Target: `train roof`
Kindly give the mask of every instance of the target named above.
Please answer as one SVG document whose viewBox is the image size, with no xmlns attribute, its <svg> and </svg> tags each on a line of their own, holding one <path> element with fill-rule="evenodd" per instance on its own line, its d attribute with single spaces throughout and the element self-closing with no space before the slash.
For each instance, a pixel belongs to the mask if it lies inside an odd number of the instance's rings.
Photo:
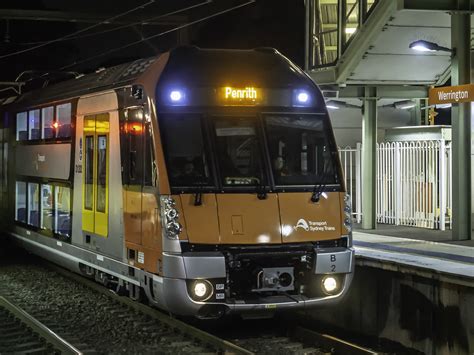
<svg viewBox="0 0 474 355">
<path fill-rule="evenodd" d="M 301 85 L 302 80 L 307 82 L 308 78 L 304 72 L 274 48 L 260 48 L 244 50 L 202 49 L 195 47 L 178 47 L 170 53 L 170 58 L 160 79 L 165 84 L 169 82 L 178 83 L 187 86 L 204 86 L 247 85 L 251 84 L 263 87 L 287 87 Z"/>
<path fill-rule="evenodd" d="M 173 48 L 160 80 L 164 83 L 171 82 L 188 86 L 219 86 L 231 84 L 235 85 L 240 84 L 247 85 L 251 82 L 255 85 L 271 87 L 296 87 L 304 82 L 310 81 L 304 72 L 276 50 L 272 48 L 261 48 L 245 50 L 203 49 L 193 46 Z M 72 79 L 59 82 L 43 88 L 27 92 L 20 96 L 3 100 L 2 105 L 11 104 L 25 106 L 32 106 L 48 102 L 72 98 L 100 91 L 131 84 L 149 68 L 152 63 L 161 56 L 149 57 L 107 68 L 101 68 L 92 73 L 85 74 Z"/>
<path fill-rule="evenodd" d="M 75 97 L 132 83 L 158 58 L 158 56 L 144 59 L 140 59 L 130 62 L 107 68 L 101 68 L 92 73 L 78 76 L 73 79 L 62 81 L 40 89 L 30 91 L 18 97 L 14 100 L 14 104 L 24 104 L 31 105 L 58 100 Z M 12 102 L 5 101 L 5 104 Z"/>
</svg>

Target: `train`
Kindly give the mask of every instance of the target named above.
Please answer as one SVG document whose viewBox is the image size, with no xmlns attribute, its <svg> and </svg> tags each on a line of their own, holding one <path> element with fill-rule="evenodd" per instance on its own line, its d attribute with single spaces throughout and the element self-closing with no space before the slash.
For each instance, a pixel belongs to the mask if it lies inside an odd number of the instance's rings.
<svg viewBox="0 0 474 355">
<path fill-rule="evenodd" d="M 239 49 L 203 49 L 193 46 L 185 46 L 148 58 L 97 70 L 4 99 L 0 108 L 2 116 L 0 132 L 2 227 L 11 239 L 33 253 L 122 292 L 135 299 L 146 298 L 150 304 L 177 315 L 207 319 L 232 314 L 250 317 L 268 317 L 281 310 L 303 310 L 336 303 L 347 293 L 354 274 L 354 258 L 350 197 L 346 192 L 338 151 L 322 92 L 305 72 L 274 48 Z"/>
</svg>

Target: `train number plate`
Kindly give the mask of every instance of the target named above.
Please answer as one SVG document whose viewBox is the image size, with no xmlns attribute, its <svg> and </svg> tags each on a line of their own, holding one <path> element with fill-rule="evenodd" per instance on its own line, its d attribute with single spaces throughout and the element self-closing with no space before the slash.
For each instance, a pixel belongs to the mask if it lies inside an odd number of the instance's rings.
<svg viewBox="0 0 474 355">
<path fill-rule="evenodd" d="M 346 251 L 326 252 L 318 252 L 316 256 L 315 274 L 347 273 L 351 272 L 352 266 L 352 250 L 344 250 Z"/>
</svg>

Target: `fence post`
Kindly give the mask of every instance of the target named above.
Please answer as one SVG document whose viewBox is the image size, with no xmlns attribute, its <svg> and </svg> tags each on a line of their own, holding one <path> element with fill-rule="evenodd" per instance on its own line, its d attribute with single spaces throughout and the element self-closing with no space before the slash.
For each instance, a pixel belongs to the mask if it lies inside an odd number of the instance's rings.
<svg viewBox="0 0 474 355">
<path fill-rule="evenodd" d="M 400 143 L 396 142 L 394 146 L 395 150 L 395 166 L 393 178 L 393 183 L 395 199 L 395 225 L 400 225 L 400 221 L 402 210 L 402 202 L 401 200 L 402 196 L 402 192 L 401 183 L 402 185 L 401 176 L 401 160 L 400 147 Z"/>
<path fill-rule="evenodd" d="M 361 173 L 361 151 L 362 147 L 361 143 L 357 143 L 356 146 L 356 151 L 355 155 L 356 161 L 356 180 L 355 185 L 356 211 L 356 221 L 357 223 L 361 223 L 362 216 L 361 207 L 361 197 L 362 189 L 361 178 L 362 180 Z"/>
<path fill-rule="evenodd" d="M 446 216 L 446 173 L 446 146 L 444 140 L 440 140 L 439 151 L 439 202 L 440 212 L 439 219 L 439 226 L 440 230 L 444 231 L 446 226 L 445 216 Z"/>
</svg>

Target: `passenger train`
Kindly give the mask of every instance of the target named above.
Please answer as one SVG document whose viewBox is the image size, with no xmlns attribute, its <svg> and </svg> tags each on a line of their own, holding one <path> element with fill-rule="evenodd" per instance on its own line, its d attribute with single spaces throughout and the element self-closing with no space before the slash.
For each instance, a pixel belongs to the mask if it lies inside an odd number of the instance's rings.
<svg viewBox="0 0 474 355">
<path fill-rule="evenodd" d="M 145 296 L 151 304 L 178 315 L 213 318 L 232 313 L 248 316 L 267 316 L 284 309 L 302 309 L 336 302 L 347 292 L 353 276 L 354 260 L 351 231 L 350 197 L 346 194 L 337 148 L 322 93 L 314 82 L 299 68 L 275 49 L 261 48 L 250 50 L 215 50 L 192 47 L 179 47 L 158 56 L 97 71 L 4 100 L 2 107 L 1 145 L 2 151 L 1 191 L 5 226 L 14 240 L 33 253 L 128 293 L 133 298 Z"/>
</svg>

